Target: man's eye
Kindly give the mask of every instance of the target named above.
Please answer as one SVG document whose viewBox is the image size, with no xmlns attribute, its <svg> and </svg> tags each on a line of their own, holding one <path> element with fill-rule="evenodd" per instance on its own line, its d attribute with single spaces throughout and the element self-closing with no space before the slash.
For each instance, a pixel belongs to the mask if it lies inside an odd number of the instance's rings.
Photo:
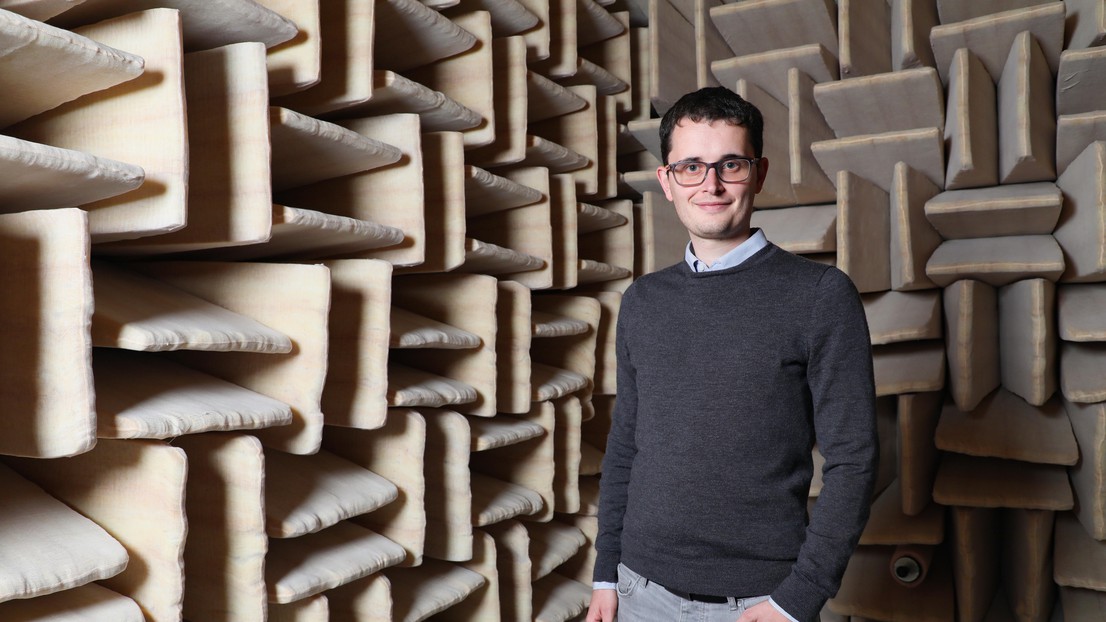
<svg viewBox="0 0 1106 622">
<path fill-rule="evenodd" d="M 696 173 L 700 171 L 702 165 L 698 163 L 686 163 L 682 165 L 683 171 L 690 173 Z"/>
<path fill-rule="evenodd" d="M 744 161 L 740 160 L 728 160 L 721 163 L 724 170 L 734 171 L 742 169 L 744 165 Z"/>
</svg>

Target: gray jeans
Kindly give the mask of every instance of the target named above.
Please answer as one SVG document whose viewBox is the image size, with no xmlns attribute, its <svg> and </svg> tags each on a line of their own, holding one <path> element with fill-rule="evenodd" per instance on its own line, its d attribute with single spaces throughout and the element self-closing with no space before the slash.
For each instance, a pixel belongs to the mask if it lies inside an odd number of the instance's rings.
<svg viewBox="0 0 1106 622">
<path fill-rule="evenodd" d="M 767 600 L 769 596 L 734 598 L 724 603 L 711 603 L 687 600 L 656 583 L 650 581 L 620 563 L 618 567 L 618 581 L 617 585 L 618 601 L 617 622 L 735 622 L 747 608 Z"/>
</svg>

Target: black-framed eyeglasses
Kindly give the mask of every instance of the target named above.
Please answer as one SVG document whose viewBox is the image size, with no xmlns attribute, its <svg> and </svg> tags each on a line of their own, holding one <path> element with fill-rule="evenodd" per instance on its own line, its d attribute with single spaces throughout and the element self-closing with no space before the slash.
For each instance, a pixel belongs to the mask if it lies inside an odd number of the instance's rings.
<svg viewBox="0 0 1106 622">
<path fill-rule="evenodd" d="M 761 158 L 730 157 L 719 161 L 707 163 L 695 160 L 685 160 L 669 164 L 666 169 L 673 177 L 676 183 L 682 186 L 693 186 L 701 184 L 706 178 L 708 171 L 713 168 L 719 180 L 725 183 L 741 183 L 746 181 L 750 178 L 752 169 Z"/>
</svg>

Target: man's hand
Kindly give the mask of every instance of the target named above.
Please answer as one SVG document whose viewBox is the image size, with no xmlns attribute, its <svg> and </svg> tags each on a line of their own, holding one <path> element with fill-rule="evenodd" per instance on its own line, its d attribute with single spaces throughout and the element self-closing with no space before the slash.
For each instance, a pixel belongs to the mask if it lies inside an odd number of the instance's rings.
<svg viewBox="0 0 1106 622">
<path fill-rule="evenodd" d="M 588 612 L 585 622 L 614 622 L 618 605 L 617 594 L 616 590 L 610 589 L 598 589 L 593 590 Z"/>
<path fill-rule="evenodd" d="M 768 601 L 764 601 L 745 610 L 743 614 L 738 618 L 737 622 L 791 622 L 782 614 Z"/>
</svg>

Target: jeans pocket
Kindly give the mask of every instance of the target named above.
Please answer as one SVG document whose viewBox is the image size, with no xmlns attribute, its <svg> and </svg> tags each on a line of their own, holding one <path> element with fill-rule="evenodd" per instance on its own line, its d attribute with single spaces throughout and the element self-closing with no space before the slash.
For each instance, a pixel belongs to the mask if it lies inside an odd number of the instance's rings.
<svg viewBox="0 0 1106 622">
<path fill-rule="evenodd" d="M 631 570 L 621 563 L 617 566 L 618 580 L 616 588 L 619 595 L 623 597 L 630 596 L 638 585 L 642 580 L 641 576 Z"/>
</svg>

